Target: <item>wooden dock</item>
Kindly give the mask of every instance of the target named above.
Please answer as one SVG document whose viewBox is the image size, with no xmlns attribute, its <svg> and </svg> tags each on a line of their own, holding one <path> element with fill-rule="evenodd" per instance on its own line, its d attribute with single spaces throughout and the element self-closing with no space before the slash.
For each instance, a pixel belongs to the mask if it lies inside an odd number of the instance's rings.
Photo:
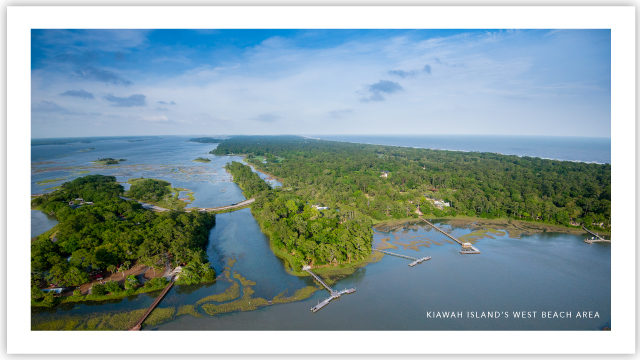
<svg viewBox="0 0 640 360">
<path fill-rule="evenodd" d="M 416 258 L 409 256 L 404 255 L 390 252 L 388 251 L 373 248 L 375 249 L 372 250 L 376 251 L 389 255 L 390 255 L 403 258 L 410 260 L 412 260 L 413 261 L 407 265 L 411 267 L 412 267 L 423 262 L 431 259 L 431 257 L 429 256 L 420 258 Z"/>
<path fill-rule="evenodd" d="M 336 291 L 327 285 L 321 278 L 311 271 L 311 267 L 309 265 L 305 265 L 302 269 L 310 274 L 321 284 L 330 292 L 330 296 L 317 304 L 310 309 L 312 312 L 316 312 L 325 306 L 329 304 L 332 300 L 336 299 L 345 294 L 350 294 L 355 292 L 357 290 L 354 288 L 344 289 L 340 291 Z"/>
<path fill-rule="evenodd" d="M 480 254 L 480 252 L 478 249 L 471 245 L 467 245 L 467 246 L 462 248 L 460 251 L 461 254 Z"/>
<path fill-rule="evenodd" d="M 454 237 L 448 233 L 439 228 L 427 220 L 421 217 L 419 218 L 436 230 L 453 240 L 458 243 L 458 244 L 463 245 L 462 241 Z"/>
<path fill-rule="evenodd" d="M 480 254 L 480 251 L 475 247 L 469 243 L 464 243 L 450 234 L 439 228 L 427 220 L 421 217 L 420 218 L 421 220 L 425 222 L 433 228 L 446 236 L 457 243 L 463 247 L 460 251 L 461 254 Z"/>
<path fill-rule="evenodd" d="M 588 229 L 582 225 L 582 227 L 585 231 L 594 236 L 590 239 L 585 239 L 584 242 L 589 244 L 603 242 L 611 243 L 611 240 L 608 240 L 603 238 L 598 234 Z"/>
<path fill-rule="evenodd" d="M 141 325 L 162 300 L 175 283 L 175 276 L 166 287 L 162 291 L 150 306 L 137 323 L 133 327 L 128 330 L 132 331 L 137 331 L 141 330 Z"/>
</svg>

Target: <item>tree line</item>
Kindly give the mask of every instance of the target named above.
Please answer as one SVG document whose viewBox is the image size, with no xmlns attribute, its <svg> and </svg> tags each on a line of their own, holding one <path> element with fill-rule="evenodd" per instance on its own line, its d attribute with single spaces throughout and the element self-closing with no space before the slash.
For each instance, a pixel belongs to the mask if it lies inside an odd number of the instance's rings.
<svg viewBox="0 0 640 360">
<path fill-rule="evenodd" d="M 611 230 L 611 164 L 598 164 L 551 160 L 486 153 L 421 149 L 315 140 L 291 136 L 236 136 L 224 141 L 212 152 L 219 155 L 230 154 L 247 154 L 247 161 L 259 169 L 283 179 L 285 188 L 289 188 L 299 196 L 340 208 L 352 208 L 376 221 L 417 216 L 417 211 L 438 216 L 450 216 L 461 215 L 490 218 L 502 217 L 566 225 L 583 224 L 589 228 Z M 451 206 L 440 208 L 434 205 L 433 200 L 448 202 Z"/>
</svg>

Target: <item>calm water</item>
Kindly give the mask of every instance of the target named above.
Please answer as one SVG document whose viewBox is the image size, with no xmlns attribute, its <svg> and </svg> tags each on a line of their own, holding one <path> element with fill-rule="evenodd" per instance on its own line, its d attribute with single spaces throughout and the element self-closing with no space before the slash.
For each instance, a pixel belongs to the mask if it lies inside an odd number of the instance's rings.
<svg viewBox="0 0 640 360">
<path fill-rule="evenodd" d="M 35 210 L 31 210 L 31 238 L 35 237 L 45 232 L 50 229 L 57 224 L 57 220 L 53 217 L 49 216 L 41 211 Z"/>
<path fill-rule="evenodd" d="M 355 287 L 357 292 L 340 298 L 314 314 L 308 309 L 327 296 L 327 291 L 318 291 L 311 298 L 299 302 L 269 306 L 254 311 L 197 317 L 183 315 L 152 329 L 162 330 L 212 330 L 291 329 L 322 330 L 511 329 L 597 329 L 610 325 L 610 246 L 582 243 L 583 236 L 560 234 L 539 234 L 512 239 L 506 234 L 478 240 L 477 246 L 483 253 L 479 255 L 460 255 L 458 246 L 445 242 L 444 235 L 420 226 L 391 233 L 374 232 L 376 247 L 386 237 L 399 248 L 391 251 L 417 257 L 432 256 L 432 260 L 410 268 L 406 259 L 388 256 L 337 282 L 333 288 Z M 241 192 L 223 169 L 224 164 L 239 157 L 217 157 L 207 153 L 216 145 L 192 143 L 181 137 L 95 139 L 88 143 L 32 146 L 32 193 L 40 193 L 64 181 L 90 173 L 111 174 L 120 181 L 139 176 L 159 178 L 195 192 L 194 206 L 210 207 L 234 203 L 243 200 Z M 209 257 L 218 274 L 233 263 L 233 271 L 256 283 L 254 296 L 269 299 L 282 292 L 289 296 L 296 290 L 314 283 L 308 278 L 299 278 L 286 273 L 280 260 L 274 256 L 249 209 L 217 215 L 217 223 L 210 233 Z M 538 311 L 565 311 L 597 311 L 600 319 L 428 319 L 427 311 L 501 311 Z M 34 322 L 65 316 L 141 309 L 153 302 L 153 295 L 141 295 L 108 303 L 74 305 L 31 314 Z M 221 292 L 229 286 L 228 282 L 221 280 L 211 285 L 191 287 L 175 286 L 162 303 L 162 307 L 177 307 L 195 303 L 203 297 Z M 56 223 L 43 214 L 35 211 L 32 215 L 32 234 L 45 231 Z M 126 158 L 120 166 L 95 166 L 90 162 L 100 157 Z M 416 250 L 402 247 L 412 241 L 436 241 L 442 245 L 419 246 Z M 474 229 L 452 228 L 442 223 L 446 230 L 460 236 Z M 213 160 L 204 164 L 191 161 L 200 155 Z M 56 182 L 41 183 L 50 179 L 61 179 Z"/>
<path fill-rule="evenodd" d="M 529 156 L 550 159 L 585 162 L 606 163 L 611 163 L 611 142 L 609 138 L 559 137 L 519 136 L 493 136 L 435 135 L 405 136 L 368 136 L 346 135 L 335 136 L 319 135 L 320 139 L 370 144 L 449 150 L 499 153 L 508 155 Z"/>
</svg>

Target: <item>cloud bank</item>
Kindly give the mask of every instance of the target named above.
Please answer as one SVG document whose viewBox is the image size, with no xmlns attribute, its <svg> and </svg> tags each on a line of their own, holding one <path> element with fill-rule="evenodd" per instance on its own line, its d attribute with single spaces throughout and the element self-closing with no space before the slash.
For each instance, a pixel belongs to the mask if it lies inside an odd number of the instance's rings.
<svg viewBox="0 0 640 360">
<path fill-rule="evenodd" d="M 610 135 L 610 34 L 608 30 L 528 30 L 524 31 L 444 30 L 316 30 L 312 31 L 240 30 L 193 31 L 183 30 L 142 31 L 137 30 L 33 30 L 32 35 L 32 125 L 33 137 L 148 134 L 273 134 L 284 133 L 317 134 L 487 134 L 606 136 Z"/>
<path fill-rule="evenodd" d="M 103 98 L 109 102 L 114 106 L 125 107 L 146 106 L 146 96 L 141 94 L 135 94 L 127 97 L 119 97 L 111 95 L 108 95 Z"/>
</svg>

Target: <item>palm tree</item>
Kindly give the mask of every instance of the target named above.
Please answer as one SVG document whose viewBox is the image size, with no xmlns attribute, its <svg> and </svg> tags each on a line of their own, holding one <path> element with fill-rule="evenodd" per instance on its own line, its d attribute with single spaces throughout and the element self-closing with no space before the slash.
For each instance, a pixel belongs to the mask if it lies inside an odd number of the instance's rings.
<svg viewBox="0 0 640 360">
<path fill-rule="evenodd" d="M 115 265 L 112 264 L 107 266 L 107 271 L 111 273 L 112 275 L 116 270 L 117 269 Z"/>
<path fill-rule="evenodd" d="M 125 277 L 125 276 L 124 272 L 130 268 L 131 264 L 131 262 L 127 260 L 122 264 L 118 270 L 122 272 L 123 280 Z"/>
</svg>

